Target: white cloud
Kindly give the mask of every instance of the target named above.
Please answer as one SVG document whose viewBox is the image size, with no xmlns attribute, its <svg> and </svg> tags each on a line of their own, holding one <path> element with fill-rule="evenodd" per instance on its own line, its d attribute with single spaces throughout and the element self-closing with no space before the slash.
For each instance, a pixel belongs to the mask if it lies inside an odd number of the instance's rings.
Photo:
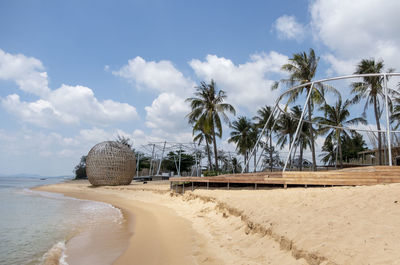
<svg viewBox="0 0 400 265">
<path fill-rule="evenodd" d="M 174 66 L 170 61 L 163 60 L 158 62 L 145 60 L 141 57 L 138 56 L 133 59 L 129 60 L 127 65 L 123 66 L 117 71 L 113 71 L 114 75 L 122 77 L 126 79 L 139 89 L 146 89 L 157 92 L 190 93 L 195 85 L 189 78 L 187 78 L 178 70 Z"/>
<path fill-rule="evenodd" d="M 52 91 L 48 98 L 49 101 L 59 110 L 63 113 L 67 113 L 79 121 L 77 122 L 83 121 L 90 124 L 106 124 L 131 120 L 137 118 L 137 113 L 134 107 L 126 103 L 122 103 L 110 100 L 99 101 L 94 95 L 93 91 L 89 88 L 82 86 L 74 86 L 62 85 L 59 89 Z"/>
<path fill-rule="evenodd" d="M 95 96 L 93 91 L 89 88 L 82 86 L 75 86 L 63 85 L 56 90 L 52 90 L 48 87 L 47 72 L 40 72 L 43 68 L 42 64 L 39 60 L 19 54 L 13 55 L 5 52 L 0 49 L 0 79 L 15 81 L 21 90 L 39 96 L 38 100 L 30 102 L 25 101 L 21 101 L 20 96 L 16 94 L 11 94 L 4 98 L 0 98 L 0 102 L 4 109 L 18 117 L 23 121 L 40 126 L 47 127 L 62 124 L 78 124 L 82 123 L 107 125 L 113 123 L 132 120 L 138 117 L 136 109 L 131 105 L 110 100 L 99 101 Z"/>
<path fill-rule="evenodd" d="M 151 106 L 145 107 L 146 113 L 146 126 L 152 129 L 152 134 L 161 138 L 174 141 L 187 142 L 192 140 L 191 129 L 187 122 L 186 115 L 190 112 L 190 108 L 183 97 L 170 93 L 162 93 L 153 101 Z"/>
<path fill-rule="evenodd" d="M 298 41 L 302 41 L 304 37 L 306 32 L 305 27 L 301 24 L 297 22 L 295 16 L 293 16 L 283 15 L 276 20 L 273 26 L 278 35 L 279 38 L 292 40 L 293 39 Z"/>
<path fill-rule="evenodd" d="M 149 128 L 156 129 L 161 128 L 165 130 L 183 130 L 188 128 L 187 123 L 185 116 L 189 113 L 190 109 L 188 105 L 185 101 L 185 99 L 170 93 L 162 93 L 154 100 L 151 106 L 144 107 L 147 113 L 146 118 L 146 124 Z"/>
<path fill-rule="evenodd" d="M 345 59 L 341 59 L 331 54 L 326 54 L 322 56 L 322 59 L 326 61 L 330 64 L 330 68 L 328 68 L 327 73 L 328 76 L 331 76 L 335 74 L 335 73 L 339 75 L 349 75 L 355 72 L 355 65 L 357 65 L 358 61 L 354 59 L 347 60 Z"/>
<path fill-rule="evenodd" d="M 250 57 L 250 61 L 243 64 L 236 65 L 229 59 L 212 55 L 207 55 L 205 61 L 195 60 L 190 60 L 190 65 L 193 69 L 198 77 L 203 79 L 208 82 L 213 78 L 216 82 L 218 87 L 226 92 L 228 96 L 227 101 L 235 106 L 244 107 L 254 113 L 260 107 L 264 105 L 271 105 L 279 94 L 279 91 L 271 91 L 272 80 L 268 79 L 268 75 L 282 75 L 281 68 L 283 64 L 287 63 L 288 57 L 273 51 L 268 54 L 255 54 Z"/>
<path fill-rule="evenodd" d="M 0 79 L 13 81 L 19 86 L 21 90 L 35 95 L 42 96 L 46 95 L 50 90 L 48 84 L 47 73 L 43 71 L 44 68 L 42 64 L 38 59 L 20 54 L 15 55 L 7 53 L 0 49 Z"/>
<path fill-rule="evenodd" d="M 400 2 L 396 0 L 388 0 L 383 2 L 379 0 L 361 0 L 347 1 L 325 0 L 315 0 L 310 7 L 312 20 L 311 21 L 314 36 L 333 51 L 338 60 L 354 60 L 358 61 L 362 58 L 368 58 L 383 59 L 387 67 L 391 67 L 400 68 L 400 35 L 398 31 L 398 26 L 400 23 L 400 16 L 397 14 L 400 9 Z M 353 69 L 349 74 L 355 71 L 355 65 Z"/>
<path fill-rule="evenodd" d="M 20 118 L 23 122 L 27 122 L 38 126 L 49 127 L 61 124 L 75 124 L 77 125 L 81 123 L 105 125 L 118 122 L 136 119 L 138 115 L 135 108 L 129 104 L 116 102 L 111 100 L 98 101 L 95 97 L 93 91 L 89 88 L 81 86 L 72 86 L 62 85 L 60 88 L 50 92 L 45 98 L 32 102 L 21 101 L 17 94 L 12 94 L 1 100 L 1 104 L 8 112 L 13 114 Z"/>
<path fill-rule="evenodd" d="M 34 102 L 28 102 L 20 101 L 20 97 L 16 94 L 12 94 L 1 100 L 1 104 L 8 112 L 14 114 L 24 122 L 28 122 L 43 127 L 47 127 L 51 124 L 57 123 L 62 120 L 65 124 L 77 122 L 72 115 L 66 114 L 61 113 L 55 109 L 53 105 L 49 101 L 43 100 L 38 100 Z"/>
</svg>

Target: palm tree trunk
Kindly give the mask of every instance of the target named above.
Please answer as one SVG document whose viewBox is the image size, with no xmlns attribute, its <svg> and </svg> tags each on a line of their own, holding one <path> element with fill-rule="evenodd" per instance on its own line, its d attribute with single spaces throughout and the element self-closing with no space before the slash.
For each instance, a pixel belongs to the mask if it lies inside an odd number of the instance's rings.
<svg viewBox="0 0 400 265">
<path fill-rule="evenodd" d="M 313 133 L 312 118 L 312 111 L 311 96 L 308 102 L 308 110 L 309 114 L 308 117 L 310 132 L 311 149 L 312 155 L 312 170 L 315 171 L 316 171 L 316 165 L 315 148 L 314 137 Z M 310 88 L 308 89 L 308 93 L 311 93 Z"/>
<path fill-rule="evenodd" d="M 214 125 L 212 125 L 212 129 L 213 141 L 214 150 L 215 164 L 215 170 L 217 173 L 219 168 L 218 165 L 218 159 L 217 150 L 216 137 L 215 132 Z"/>
<path fill-rule="evenodd" d="M 381 129 L 378 113 L 379 113 L 376 96 L 373 99 L 374 106 L 374 110 L 377 127 L 377 130 L 380 131 Z M 381 134 L 382 133 L 378 132 L 378 161 L 379 165 L 382 165 L 382 156 L 381 151 L 382 147 Z"/>
<path fill-rule="evenodd" d="M 341 141 L 340 134 L 340 130 L 338 130 L 337 133 L 338 137 L 337 135 L 338 146 L 339 158 L 340 168 L 343 168 L 343 157 L 342 150 Z"/>
<path fill-rule="evenodd" d="M 212 169 L 212 165 L 211 158 L 210 149 L 207 139 L 206 142 L 206 148 L 208 157 L 209 167 L 210 172 Z"/>
<path fill-rule="evenodd" d="M 300 148 L 299 163 L 299 170 L 302 171 L 303 169 L 303 144 L 301 140 L 300 142 Z"/>
<path fill-rule="evenodd" d="M 270 170 L 272 173 L 273 167 L 273 163 L 272 158 L 273 154 L 272 143 L 272 134 L 271 132 L 270 139 L 269 147 L 270 149 L 270 155 L 269 153 L 270 157 Z"/>
<path fill-rule="evenodd" d="M 247 151 L 245 151 L 243 155 L 244 157 L 244 172 L 248 173 L 246 172 L 248 172 L 247 157 Z"/>
<path fill-rule="evenodd" d="M 292 140 L 293 137 L 292 134 L 289 134 L 289 142 L 290 140 L 289 145 L 289 149 L 290 147 L 290 146 L 292 142 L 293 138 Z M 291 168 L 292 158 L 291 160 L 291 155 L 289 155 L 289 161 L 288 165 L 289 169 Z"/>
</svg>

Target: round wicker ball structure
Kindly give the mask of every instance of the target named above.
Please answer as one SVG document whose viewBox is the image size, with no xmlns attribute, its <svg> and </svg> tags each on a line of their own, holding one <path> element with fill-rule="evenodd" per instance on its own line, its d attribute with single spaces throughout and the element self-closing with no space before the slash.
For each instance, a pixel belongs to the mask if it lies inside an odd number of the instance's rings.
<svg viewBox="0 0 400 265">
<path fill-rule="evenodd" d="M 90 183 L 95 186 L 102 186 L 129 185 L 134 177 L 136 166 L 135 157 L 133 151 L 126 145 L 113 141 L 107 141 L 96 144 L 89 152 L 86 161 L 86 172 Z"/>
</svg>

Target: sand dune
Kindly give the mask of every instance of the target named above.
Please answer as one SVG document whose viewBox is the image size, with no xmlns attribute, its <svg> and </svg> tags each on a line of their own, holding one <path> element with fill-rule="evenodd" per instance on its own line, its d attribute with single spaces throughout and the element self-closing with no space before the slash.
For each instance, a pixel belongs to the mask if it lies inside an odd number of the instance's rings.
<svg viewBox="0 0 400 265">
<path fill-rule="evenodd" d="M 39 188 L 47 191 L 60 192 L 70 196 L 107 202 L 124 209 L 129 213 L 131 226 L 133 232 L 128 249 L 114 264 L 352 264 L 400 264 L 400 184 L 382 185 L 363 187 L 302 188 L 256 190 L 212 190 L 198 189 L 192 192 L 188 191 L 183 195 L 170 193 L 168 184 L 157 183 L 137 184 L 121 187 L 110 187 L 90 188 L 88 182 L 76 181 Z"/>
</svg>

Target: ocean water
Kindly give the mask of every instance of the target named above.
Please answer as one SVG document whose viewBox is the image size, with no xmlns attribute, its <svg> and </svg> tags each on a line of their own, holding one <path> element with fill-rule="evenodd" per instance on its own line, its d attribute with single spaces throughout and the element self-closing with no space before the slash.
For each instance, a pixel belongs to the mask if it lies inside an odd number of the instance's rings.
<svg viewBox="0 0 400 265">
<path fill-rule="evenodd" d="M 58 177 L 42 179 L 37 177 L 0 177 L 0 265 L 42 265 L 68 264 L 68 242 L 75 241 L 79 248 L 91 249 L 88 243 L 103 240 L 90 237 L 109 231 L 110 237 L 116 237 L 114 241 L 120 243 L 113 246 L 107 246 L 107 249 L 95 248 L 100 254 L 85 252 L 82 258 L 88 257 L 87 262 L 90 262 L 90 256 L 96 256 L 105 264 L 111 264 L 123 251 L 124 243 L 118 238 L 123 238 L 126 233 L 126 223 L 120 210 L 106 203 L 75 199 L 56 194 L 29 190 L 32 187 L 65 181 L 65 178 Z"/>
</svg>

